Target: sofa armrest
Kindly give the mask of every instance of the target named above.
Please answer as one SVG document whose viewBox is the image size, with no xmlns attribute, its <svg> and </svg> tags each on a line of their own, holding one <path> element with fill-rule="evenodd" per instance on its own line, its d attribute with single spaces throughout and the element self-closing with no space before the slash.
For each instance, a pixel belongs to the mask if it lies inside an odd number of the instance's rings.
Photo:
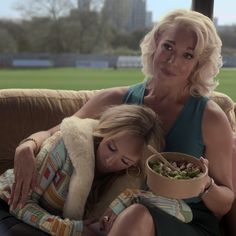
<svg viewBox="0 0 236 236">
<path fill-rule="evenodd" d="M 8 168 L 12 168 L 13 164 L 15 149 L 19 142 L 24 138 L 35 132 L 42 130 L 46 130 L 60 123 L 63 118 L 72 115 L 89 100 L 89 98 L 93 96 L 97 90 L 83 90 L 79 91 L 65 90 L 39 89 L 2 89 L 0 92 L 0 129 L 1 133 L 0 138 L 0 174 Z"/>
</svg>

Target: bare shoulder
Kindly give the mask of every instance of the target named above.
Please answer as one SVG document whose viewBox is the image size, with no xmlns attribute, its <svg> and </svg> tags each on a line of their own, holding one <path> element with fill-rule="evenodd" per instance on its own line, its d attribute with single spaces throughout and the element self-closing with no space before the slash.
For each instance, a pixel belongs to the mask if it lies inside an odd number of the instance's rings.
<svg viewBox="0 0 236 236">
<path fill-rule="evenodd" d="M 219 106 L 218 104 L 211 100 L 210 99 L 207 103 L 206 108 L 204 114 L 204 123 L 208 126 L 213 126 L 226 123 L 229 123 L 227 119 L 226 115 L 223 111 Z"/>
<path fill-rule="evenodd" d="M 113 105 L 119 105 L 123 103 L 123 98 L 125 94 L 128 90 L 128 87 L 115 87 L 113 88 L 103 89 L 99 91 L 81 108 L 75 115 L 81 118 L 87 118 L 85 117 L 95 118 L 99 118 L 102 112 L 110 106 Z"/>
<path fill-rule="evenodd" d="M 107 103 L 107 102 L 113 104 L 118 104 L 122 103 L 123 98 L 125 94 L 128 90 L 128 87 L 117 87 L 113 88 L 103 89 L 96 94 L 91 100 L 92 101 L 99 101 Z"/>
<path fill-rule="evenodd" d="M 221 141 L 227 137 L 227 136 L 231 136 L 232 133 L 230 125 L 226 115 L 223 111 L 219 106 L 218 104 L 211 100 L 210 99 L 207 103 L 203 118 L 203 133 L 206 144 L 207 143 L 217 139 Z"/>
</svg>

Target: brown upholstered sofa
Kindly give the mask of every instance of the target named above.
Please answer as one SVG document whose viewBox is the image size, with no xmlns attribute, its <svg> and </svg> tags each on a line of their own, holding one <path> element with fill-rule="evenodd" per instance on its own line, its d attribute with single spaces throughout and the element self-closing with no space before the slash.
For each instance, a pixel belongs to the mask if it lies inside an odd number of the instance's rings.
<svg viewBox="0 0 236 236">
<path fill-rule="evenodd" d="M 95 91 L 82 90 L 80 91 L 59 90 L 37 89 L 2 89 L 0 92 L 0 129 L 1 133 L 0 138 L 0 174 L 7 169 L 13 167 L 14 151 L 20 140 L 39 130 L 45 130 L 61 122 L 64 117 L 72 115 L 92 96 L 97 92 Z M 116 181 L 109 192 L 105 194 L 100 203 L 94 207 L 93 216 L 99 216 L 108 204 L 127 184 L 132 187 L 138 184 L 139 180 L 134 177 L 130 177 L 124 176 Z M 236 200 L 232 208 L 232 209 L 227 216 L 224 217 L 222 221 L 222 235 L 229 236 L 236 236 Z"/>
</svg>

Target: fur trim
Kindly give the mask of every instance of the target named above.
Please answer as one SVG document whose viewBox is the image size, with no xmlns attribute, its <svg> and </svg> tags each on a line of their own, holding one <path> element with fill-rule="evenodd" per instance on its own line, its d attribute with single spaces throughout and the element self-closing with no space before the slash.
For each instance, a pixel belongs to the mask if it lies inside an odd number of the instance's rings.
<svg viewBox="0 0 236 236">
<path fill-rule="evenodd" d="M 68 218 L 72 219 L 79 220 L 83 218 L 84 210 L 88 195 L 90 191 L 94 177 L 95 159 L 94 149 L 93 132 L 98 123 L 98 120 L 88 119 L 81 119 L 77 117 L 73 116 L 63 120 L 60 127 L 65 145 L 74 168 L 70 181 L 68 193 L 63 209 L 63 214 L 64 218 Z"/>
</svg>

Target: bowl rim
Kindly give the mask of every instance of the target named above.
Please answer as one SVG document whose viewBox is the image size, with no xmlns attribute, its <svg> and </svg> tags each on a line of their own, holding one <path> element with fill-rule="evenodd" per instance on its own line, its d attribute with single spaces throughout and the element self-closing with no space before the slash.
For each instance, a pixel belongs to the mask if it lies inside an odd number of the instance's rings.
<svg viewBox="0 0 236 236">
<path fill-rule="evenodd" d="M 154 156 L 152 155 L 147 158 L 146 163 L 146 168 L 154 174 L 160 177 L 161 178 L 171 180 L 182 182 L 184 182 L 188 181 L 188 182 L 200 180 L 200 179 L 205 178 L 205 177 L 208 173 L 208 168 L 205 164 L 200 162 L 200 161 L 197 157 L 187 154 L 179 152 L 159 152 L 162 154 L 170 154 L 168 153 L 175 154 L 179 154 L 190 157 L 191 158 L 195 158 L 197 162 L 198 160 L 203 174 L 197 177 L 186 179 L 176 179 L 165 176 L 164 176 L 160 174 L 155 171 L 150 167 L 149 162 L 152 159 L 158 159 Z"/>
</svg>

